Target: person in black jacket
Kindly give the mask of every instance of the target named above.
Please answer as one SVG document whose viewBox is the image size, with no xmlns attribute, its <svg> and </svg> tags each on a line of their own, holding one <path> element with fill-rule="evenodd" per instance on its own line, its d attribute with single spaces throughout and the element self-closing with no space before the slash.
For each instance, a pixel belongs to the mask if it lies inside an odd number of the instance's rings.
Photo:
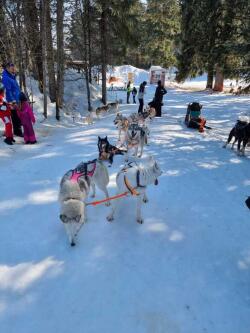
<svg viewBox="0 0 250 333">
<path fill-rule="evenodd" d="M 158 82 L 158 85 L 155 92 L 154 101 L 154 106 L 156 110 L 156 117 L 161 117 L 161 110 L 163 97 L 167 92 L 167 91 L 164 87 L 160 79 Z"/>
</svg>

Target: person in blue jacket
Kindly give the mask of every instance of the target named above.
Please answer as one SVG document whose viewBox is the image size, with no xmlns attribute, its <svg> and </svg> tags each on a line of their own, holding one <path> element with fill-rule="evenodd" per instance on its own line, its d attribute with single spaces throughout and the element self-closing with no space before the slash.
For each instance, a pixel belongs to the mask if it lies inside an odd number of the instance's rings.
<svg viewBox="0 0 250 333">
<path fill-rule="evenodd" d="M 12 120 L 13 127 L 14 133 L 17 136 L 23 136 L 21 126 L 21 122 L 18 116 L 17 111 L 17 106 L 19 102 L 20 90 L 20 88 L 16 80 L 15 65 L 12 63 L 7 63 L 2 74 L 2 82 L 4 85 L 6 93 L 6 98 L 7 102 L 12 104 L 11 116 Z"/>
</svg>

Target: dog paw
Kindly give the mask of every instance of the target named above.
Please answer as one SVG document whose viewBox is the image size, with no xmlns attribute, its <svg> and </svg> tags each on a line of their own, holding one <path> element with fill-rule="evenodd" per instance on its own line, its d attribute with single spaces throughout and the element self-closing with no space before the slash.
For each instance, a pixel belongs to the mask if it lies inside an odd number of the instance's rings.
<svg viewBox="0 0 250 333">
<path fill-rule="evenodd" d="M 111 215 L 107 216 L 106 218 L 108 222 L 112 222 L 114 219 L 115 218 Z"/>
<path fill-rule="evenodd" d="M 137 218 L 137 223 L 142 224 L 143 224 L 143 219 L 141 218 Z"/>
<path fill-rule="evenodd" d="M 143 202 L 146 203 L 148 203 L 149 199 L 148 201 L 148 198 L 143 198 Z"/>
</svg>

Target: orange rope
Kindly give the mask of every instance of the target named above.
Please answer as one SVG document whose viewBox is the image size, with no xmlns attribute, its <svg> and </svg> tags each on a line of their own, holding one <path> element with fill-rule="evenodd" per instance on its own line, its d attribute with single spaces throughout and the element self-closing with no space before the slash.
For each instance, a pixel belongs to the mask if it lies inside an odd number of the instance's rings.
<svg viewBox="0 0 250 333">
<path fill-rule="evenodd" d="M 85 205 L 91 205 L 95 206 L 106 202 L 108 201 L 117 199 L 128 195 L 130 193 L 128 192 L 124 192 L 122 193 L 117 195 L 101 200 L 88 203 Z"/>
<path fill-rule="evenodd" d="M 124 177 L 124 181 L 126 186 L 130 192 L 130 193 L 127 191 L 117 195 L 101 200 L 92 202 L 86 203 L 86 205 L 91 205 L 95 206 L 106 202 L 120 198 L 121 198 L 128 195 L 128 194 L 132 194 L 134 196 L 138 196 L 140 193 L 137 192 L 135 188 L 132 188 L 132 187 L 129 183 L 125 175 Z"/>
</svg>

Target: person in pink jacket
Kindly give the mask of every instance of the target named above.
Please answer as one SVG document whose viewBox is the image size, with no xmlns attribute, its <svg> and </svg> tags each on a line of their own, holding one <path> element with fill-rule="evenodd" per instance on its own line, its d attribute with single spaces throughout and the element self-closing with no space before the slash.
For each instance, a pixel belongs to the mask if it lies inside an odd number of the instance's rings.
<svg viewBox="0 0 250 333">
<path fill-rule="evenodd" d="M 26 95 L 22 92 L 21 92 L 19 97 L 20 101 L 20 106 L 18 111 L 18 115 L 21 121 L 21 123 L 23 127 L 25 144 L 34 144 L 37 142 L 33 127 L 33 125 L 35 122 L 35 118 L 32 109 L 29 104 Z"/>
</svg>

